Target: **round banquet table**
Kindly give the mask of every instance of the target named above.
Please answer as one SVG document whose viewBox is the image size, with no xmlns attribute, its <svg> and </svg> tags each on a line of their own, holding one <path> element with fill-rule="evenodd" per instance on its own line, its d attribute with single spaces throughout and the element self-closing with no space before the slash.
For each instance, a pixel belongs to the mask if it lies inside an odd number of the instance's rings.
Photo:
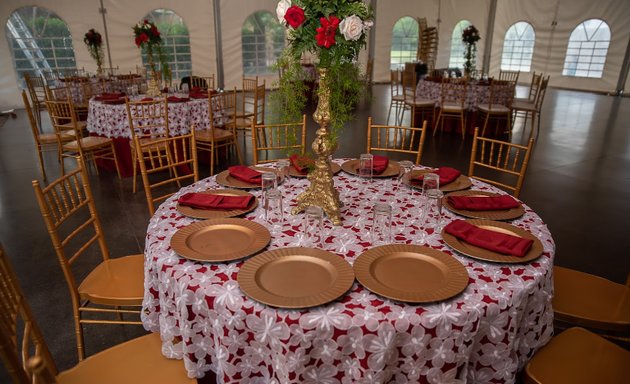
<svg viewBox="0 0 630 384">
<path fill-rule="evenodd" d="M 81 77 L 66 79 L 59 79 L 55 88 L 51 89 L 56 99 L 68 99 L 68 93 L 74 104 L 87 104 L 90 100 L 86 100 L 85 87 L 91 88 L 89 94 L 98 94 L 102 92 L 128 92 L 127 86 L 136 85 L 141 89 L 147 80 L 139 76 L 131 76 L 128 80 L 124 81 L 117 79 L 104 79 L 97 77 L 91 77 L 89 78 Z"/>
<path fill-rule="evenodd" d="M 123 176 L 130 176 L 134 170 L 131 158 L 129 141 L 132 137 L 125 103 L 119 104 L 109 104 L 90 98 L 87 122 L 87 130 L 92 134 L 112 138 L 115 146 L 117 159 Z M 185 102 L 168 102 L 169 135 L 173 136 L 189 133 L 191 125 L 195 125 L 198 130 L 210 128 L 209 122 L 208 97 L 196 99 L 192 98 Z M 141 99 L 145 96 L 136 96 L 132 99 Z M 113 164 L 101 164 L 108 168 Z M 217 120 L 217 124 L 222 123 Z"/>
<path fill-rule="evenodd" d="M 469 82 L 467 88 L 465 106 L 467 110 L 473 111 L 477 110 L 477 105 L 488 103 L 490 88 L 489 83 L 475 83 Z M 441 81 L 425 80 L 420 80 L 417 85 L 416 90 L 416 98 L 421 99 L 433 99 L 438 100 L 437 107 L 440 107 L 439 102 L 441 94 Z M 501 103 L 505 104 L 508 100 L 510 94 L 513 93 L 511 85 L 504 85 L 499 87 L 498 88 L 497 95 L 505 100 L 500 100 Z"/>
<path fill-rule="evenodd" d="M 461 294 L 440 302 L 419 305 L 396 302 L 370 292 L 355 281 L 350 291 L 335 301 L 322 306 L 298 310 L 272 308 L 254 301 L 242 293 L 237 282 L 237 274 L 243 261 L 214 264 L 190 261 L 176 254 L 168 243 L 177 230 L 199 220 L 183 216 L 176 210 L 176 200 L 182 193 L 222 188 L 212 177 L 183 188 L 161 205 L 149 222 L 145 250 L 145 293 L 141 318 L 145 329 L 162 334 L 164 356 L 183 360 L 190 377 L 202 377 L 210 370 L 215 372 L 220 382 L 231 383 L 514 383 L 516 375 L 538 348 L 548 342 L 553 332 L 552 289 L 552 269 L 555 246 L 549 231 L 539 216 L 526 206 L 524 215 L 510 223 L 532 232 L 543 244 L 544 254 L 533 262 L 518 264 L 500 264 L 481 261 L 460 255 L 446 245 L 439 234 L 429 233 L 426 245 L 451 255 L 466 267 L 470 283 Z M 342 210 L 343 226 L 335 226 L 325 219 L 323 248 L 342 257 L 350 263 L 371 247 L 367 232 L 372 205 L 378 198 L 393 205 L 395 243 L 418 244 L 419 229 L 411 219 L 415 205 L 410 190 L 390 179 L 375 179 L 370 187 L 358 177 L 340 172 L 334 179 L 344 206 Z M 296 203 L 295 197 L 307 187 L 308 181 L 302 178 L 289 178 L 279 187 L 285 200 L 286 222 L 281 233 L 273 235 L 268 250 L 299 245 L 303 214 L 293 216 L 288 213 Z M 244 217 L 264 225 L 261 205 Z M 488 184 L 473 180 L 473 189 L 501 192 Z M 462 218 L 444 208 L 445 221 Z"/>
</svg>

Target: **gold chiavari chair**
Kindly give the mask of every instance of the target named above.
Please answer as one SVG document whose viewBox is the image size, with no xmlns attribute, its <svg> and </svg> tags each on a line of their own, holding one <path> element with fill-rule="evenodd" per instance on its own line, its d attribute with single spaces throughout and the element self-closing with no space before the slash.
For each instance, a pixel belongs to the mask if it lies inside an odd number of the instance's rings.
<svg viewBox="0 0 630 384">
<path fill-rule="evenodd" d="M 272 162 L 282 158 L 288 158 L 291 152 L 295 152 L 304 155 L 306 135 L 306 115 L 303 115 L 301 122 L 279 124 L 257 125 L 252 122 L 252 139 L 254 164 L 258 164 Z M 261 154 L 265 154 L 265 160 L 261 159 Z"/>
<path fill-rule="evenodd" d="M 192 76 L 191 75 L 190 80 L 189 84 L 191 90 L 193 88 L 208 89 L 215 89 L 215 78 L 214 74 L 210 76 Z"/>
<path fill-rule="evenodd" d="M 242 117 L 236 116 L 236 129 L 244 131 L 244 138 L 251 129 L 252 124 L 259 125 L 264 124 L 266 91 L 265 87 L 265 83 L 263 80 L 263 84 L 256 87 L 254 91 L 253 103 L 251 106 L 252 113 Z"/>
<path fill-rule="evenodd" d="M 119 74 L 119 66 L 114 66 L 116 67 L 102 67 L 101 70 L 102 70 L 102 74 L 106 76 L 111 77 L 115 76 Z"/>
<path fill-rule="evenodd" d="M 58 139 L 56 133 L 40 133 L 28 98 L 24 89 L 22 92 L 22 98 L 29 121 L 30 126 L 35 142 L 38 155 L 39 164 L 41 172 L 42 172 L 43 180 L 47 180 L 47 177 L 43 161 L 43 152 L 56 150 L 58 161 L 61 162 L 61 154 Z M 63 131 L 59 139 L 64 143 L 75 140 L 74 134 Z"/>
<path fill-rule="evenodd" d="M 209 128 L 197 131 L 196 135 L 197 149 L 210 152 L 210 174 L 213 175 L 214 171 L 215 162 L 218 158 L 218 150 L 222 148 L 233 149 L 236 153 L 239 163 L 243 164 L 240 150 L 237 141 L 236 122 L 237 98 L 236 88 L 232 91 L 227 91 L 215 94 L 209 94 L 208 102 L 209 116 Z"/>
<path fill-rule="evenodd" d="M 46 108 L 45 88 L 46 84 L 44 78 L 41 76 L 32 76 L 27 73 L 24 74 L 24 79 L 31 99 L 31 103 L 35 111 L 35 114 L 39 128 L 40 132 L 42 132 L 41 125 L 41 111 Z"/>
<path fill-rule="evenodd" d="M 390 70 L 390 103 L 388 111 L 387 121 L 388 123 L 393 109 L 395 110 L 395 123 L 400 125 L 401 116 L 404 111 L 405 105 L 405 100 L 403 92 L 401 89 L 402 83 L 401 77 L 402 75 L 401 71 L 397 70 Z"/>
<path fill-rule="evenodd" d="M 485 136 L 486 130 L 490 120 L 496 120 L 497 134 L 500 125 L 500 121 L 504 120 L 506 124 L 506 132 L 511 132 L 512 103 L 514 92 L 514 85 L 512 82 L 505 80 L 493 80 L 489 87 L 488 103 L 484 103 L 478 104 L 478 118 L 484 120 L 481 136 Z"/>
<path fill-rule="evenodd" d="M 434 137 L 437 132 L 439 126 L 442 131 L 445 118 L 454 118 L 459 119 L 461 124 L 460 127 L 463 139 L 465 137 L 466 129 L 466 114 L 465 103 L 467 96 L 467 91 L 468 83 L 466 78 L 443 78 L 441 85 L 440 108 L 436 122 L 434 132 Z"/>
<path fill-rule="evenodd" d="M 253 109 L 255 105 L 255 97 L 256 89 L 258 86 L 258 76 L 251 78 L 243 77 L 242 81 L 241 100 L 241 110 L 237 112 L 237 118 L 244 118 L 251 117 L 254 113 Z"/>
<path fill-rule="evenodd" d="M 525 113 L 525 119 L 523 125 L 524 129 L 526 126 L 528 114 L 532 114 L 530 137 L 531 139 L 533 136 L 535 125 L 536 125 L 537 136 L 540 130 L 540 116 L 549 80 L 549 75 L 541 80 L 539 88 L 536 93 L 536 97 L 533 103 L 529 101 L 523 101 L 517 100 L 513 102 L 512 108 L 515 115 L 521 113 Z"/>
<path fill-rule="evenodd" d="M 113 139 L 99 136 L 87 136 L 83 137 L 82 128 L 77 119 L 76 113 L 71 102 L 67 101 L 47 101 L 46 103 L 57 138 L 59 149 L 61 152 L 61 166 L 62 174 L 65 174 L 64 157 L 73 157 L 80 156 L 85 159 L 92 161 L 95 171 L 98 175 L 98 167 L 96 163 L 96 159 L 110 160 L 114 162 L 119 179 L 121 176 L 120 170 L 114 146 Z M 74 135 L 74 140 L 67 142 L 66 137 L 71 130 Z"/>
<path fill-rule="evenodd" d="M 416 116 L 417 112 L 421 114 L 421 119 L 426 121 L 429 116 L 432 119 L 435 113 L 435 105 L 437 100 L 425 99 L 418 98 L 416 95 L 417 81 L 415 66 L 409 66 L 410 69 L 406 68 L 402 74 L 403 78 L 403 90 L 404 104 L 411 112 L 410 126 L 415 127 Z"/>
<path fill-rule="evenodd" d="M 126 106 L 131 135 L 131 139 L 130 143 L 133 168 L 133 193 L 136 193 L 136 180 L 139 158 L 135 146 L 135 138 L 137 137 L 140 143 L 144 144 L 170 136 L 169 131 L 168 108 L 168 100 L 165 98 L 155 98 L 157 99 L 142 101 L 143 100 L 134 101 L 126 100 Z"/>
<path fill-rule="evenodd" d="M 579 327 L 573 327 L 553 337 L 551 341 L 535 353 L 533 357 L 528 363 L 524 371 L 524 384 L 580 384 L 603 383 L 622 383 L 627 382 L 630 375 L 630 352 L 598 335 Z"/>
<path fill-rule="evenodd" d="M 392 126 L 384 125 L 377 125 L 372 123 L 372 117 L 368 117 L 367 142 L 367 153 L 371 153 L 374 151 L 390 153 L 400 153 L 414 155 L 415 164 L 420 164 L 422 156 L 426 132 L 427 122 L 425 119 L 421 128 L 415 127 Z"/>
<path fill-rule="evenodd" d="M 85 356 L 83 330 L 83 324 L 142 324 L 139 320 L 124 320 L 121 315 L 130 314 L 139 315 L 139 310 L 125 309 L 119 307 L 134 307 L 141 306 L 144 293 L 144 256 L 140 254 L 111 259 L 94 201 L 83 159 L 79 156 L 77 169 L 52 182 L 43 189 L 36 179 L 32 182 L 40 210 L 70 291 L 79 360 L 83 360 Z M 74 273 L 73 265 L 81 260 L 88 260 L 95 244 L 98 244 L 102 261 L 80 282 Z M 108 318 L 110 315 L 118 315 L 116 319 Z"/>
<path fill-rule="evenodd" d="M 535 102 L 541 82 L 543 78 L 543 73 L 539 73 L 533 72 L 532 75 L 532 79 L 529 86 L 528 93 L 527 97 L 523 98 L 517 98 L 515 97 L 514 101 L 523 102 L 527 101 L 533 103 Z"/>
<path fill-rule="evenodd" d="M 194 125 L 189 134 L 158 139 L 151 141 L 143 142 L 136 136 L 134 140 L 141 171 L 142 179 L 150 215 L 155 213 L 156 204 L 167 199 L 181 188 L 182 181 L 190 180 L 192 182 L 198 182 L 198 170 L 197 151 Z M 175 183 L 178 187 L 173 190 Z"/>
<path fill-rule="evenodd" d="M 525 146 L 495 139 L 484 138 L 478 135 L 479 127 L 475 128 L 470 161 L 469 165 L 468 176 L 497 186 L 504 189 L 511 191 L 514 197 L 518 198 L 523 184 L 529 160 L 533 146 L 534 140 L 530 139 L 527 146 Z M 492 174 L 493 179 L 488 178 L 488 174 Z M 481 176 L 479 168 L 484 170 Z"/>
<path fill-rule="evenodd" d="M 67 384 L 90 383 L 96 384 L 149 382 L 162 384 L 179 383 L 195 384 L 196 379 L 188 379 L 184 366 L 181 361 L 165 359 L 161 352 L 161 340 L 158 333 L 152 333 L 120 344 L 93 355 L 68 370 L 59 373 L 42 333 L 37 323 L 6 254 L 0 243 L 0 324 L 0 355 L 13 382 L 20 384 Z"/>
<path fill-rule="evenodd" d="M 518 80 L 520 76 L 520 71 L 516 71 L 500 70 L 499 73 L 498 80 L 505 81 L 512 83 L 515 87 L 518 82 Z"/>
<path fill-rule="evenodd" d="M 598 276 L 575 270 L 554 265 L 553 275 L 554 279 L 554 295 L 552 303 L 554 311 L 554 323 L 560 329 L 565 328 L 569 325 L 575 325 L 586 328 L 609 339 L 630 343 L 630 273 L 625 285 L 616 283 Z"/>
</svg>

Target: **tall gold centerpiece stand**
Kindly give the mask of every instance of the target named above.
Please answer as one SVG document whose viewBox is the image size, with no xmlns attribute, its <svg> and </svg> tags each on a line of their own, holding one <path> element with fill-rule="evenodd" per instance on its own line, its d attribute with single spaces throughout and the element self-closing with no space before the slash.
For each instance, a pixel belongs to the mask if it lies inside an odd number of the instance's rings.
<svg viewBox="0 0 630 384">
<path fill-rule="evenodd" d="M 158 80 L 159 80 L 157 74 L 153 57 L 152 46 L 149 44 L 147 44 L 147 58 L 150 68 L 150 78 L 148 84 L 146 95 L 152 97 L 156 97 L 161 96 L 161 91 L 159 87 Z"/>
<path fill-rule="evenodd" d="M 330 101 L 330 91 L 325 68 L 319 68 L 318 106 L 313 115 L 314 119 L 320 126 L 316 133 L 316 137 L 312 145 L 312 151 L 317 157 L 315 163 L 315 169 L 308 174 L 308 178 L 310 185 L 307 190 L 297 197 L 297 205 L 291 213 L 296 214 L 304 210 L 309 206 L 320 206 L 334 225 L 341 225 L 339 192 L 334 188 L 333 175 L 331 168 L 330 157 L 334 150 L 333 144 L 330 140 L 328 128 L 331 120 Z"/>
</svg>

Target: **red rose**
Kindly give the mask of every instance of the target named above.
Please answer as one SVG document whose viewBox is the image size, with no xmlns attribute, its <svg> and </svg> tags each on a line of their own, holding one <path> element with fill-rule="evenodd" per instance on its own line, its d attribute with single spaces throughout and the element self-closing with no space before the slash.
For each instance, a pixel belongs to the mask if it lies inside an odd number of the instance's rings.
<svg viewBox="0 0 630 384">
<path fill-rule="evenodd" d="M 304 22 L 305 18 L 304 14 L 304 10 L 297 6 L 293 4 L 286 12 L 284 17 L 287 22 L 291 27 L 296 28 L 300 26 Z"/>
<path fill-rule="evenodd" d="M 136 36 L 135 39 L 135 44 L 138 46 L 136 47 L 140 47 L 142 42 L 140 39 L 140 37 Z"/>
<path fill-rule="evenodd" d="M 316 38 L 318 45 L 327 48 L 329 48 L 336 43 L 335 38 L 336 31 L 340 22 L 340 21 L 335 15 L 331 15 L 329 19 L 323 17 L 319 19 L 322 27 L 316 29 L 317 33 Z"/>
<path fill-rule="evenodd" d="M 159 36 L 159 32 L 156 26 L 154 25 L 151 26 L 151 31 L 152 35 L 157 37 Z"/>
</svg>

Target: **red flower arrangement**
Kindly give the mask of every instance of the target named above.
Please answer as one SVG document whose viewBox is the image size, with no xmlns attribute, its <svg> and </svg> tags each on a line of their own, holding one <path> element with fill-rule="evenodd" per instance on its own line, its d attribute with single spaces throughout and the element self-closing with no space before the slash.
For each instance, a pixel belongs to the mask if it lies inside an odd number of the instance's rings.
<svg viewBox="0 0 630 384">
<path fill-rule="evenodd" d="M 292 28 L 298 28 L 305 20 L 304 10 L 297 5 L 293 5 L 285 12 L 284 18 L 287 22 Z"/>
<path fill-rule="evenodd" d="M 326 48 L 329 48 L 336 43 L 335 38 L 336 32 L 339 25 L 340 21 L 336 16 L 332 15 L 327 19 L 324 17 L 320 18 L 321 27 L 316 29 L 317 34 L 316 35 L 317 44 Z"/>
<path fill-rule="evenodd" d="M 87 47 L 88 51 L 90 55 L 96 62 L 98 69 L 99 74 L 102 65 L 103 59 L 102 37 L 99 32 L 92 28 L 85 34 L 83 40 Z"/>
<path fill-rule="evenodd" d="M 161 36 L 159 31 L 154 23 L 149 21 L 145 19 L 143 23 L 139 23 L 133 27 L 134 34 L 135 40 L 135 44 L 140 48 L 144 47 L 145 45 L 152 46 L 161 44 Z"/>
</svg>

